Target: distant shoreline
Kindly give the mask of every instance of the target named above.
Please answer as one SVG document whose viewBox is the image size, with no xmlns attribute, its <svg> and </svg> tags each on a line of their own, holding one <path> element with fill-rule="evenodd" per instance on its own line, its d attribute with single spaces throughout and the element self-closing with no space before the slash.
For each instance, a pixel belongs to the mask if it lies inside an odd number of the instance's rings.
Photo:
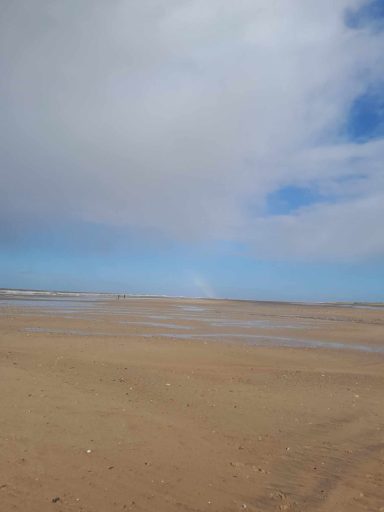
<svg viewBox="0 0 384 512">
<path fill-rule="evenodd" d="M 309 306 L 333 306 L 363 308 L 384 308 L 384 302 L 356 301 L 306 301 L 284 300 L 243 299 L 227 297 L 182 296 L 159 294 L 136 294 L 124 292 L 105 292 L 73 291 L 51 290 L 32 289 L 0 288 L 0 298 L 18 298 L 16 297 L 31 298 L 79 298 L 86 297 L 90 298 L 94 297 L 107 299 L 125 296 L 125 298 L 143 298 L 166 299 L 195 300 L 231 301 L 236 302 L 270 304 L 278 304 Z"/>
</svg>

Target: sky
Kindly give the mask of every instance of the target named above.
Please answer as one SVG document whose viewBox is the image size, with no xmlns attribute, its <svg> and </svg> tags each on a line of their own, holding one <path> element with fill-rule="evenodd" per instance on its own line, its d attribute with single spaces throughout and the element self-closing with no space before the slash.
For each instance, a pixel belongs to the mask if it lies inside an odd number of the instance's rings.
<svg viewBox="0 0 384 512">
<path fill-rule="evenodd" d="M 101 291 L 275 300 L 384 300 L 384 4 L 383 0 L 108 0 L 0 0 L 0 287 Z"/>
</svg>

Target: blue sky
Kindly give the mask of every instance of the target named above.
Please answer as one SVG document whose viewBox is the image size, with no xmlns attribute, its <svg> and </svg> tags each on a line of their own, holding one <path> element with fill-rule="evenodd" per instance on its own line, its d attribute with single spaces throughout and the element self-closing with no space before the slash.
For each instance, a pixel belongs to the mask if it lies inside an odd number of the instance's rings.
<svg viewBox="0 0 384 512">
<path fill-rule="evenodd" d="M 180 247 L 138 247 L 131 249 L 127 246 L 126 250 L 109 251 L 103 254 L 79 253 L 76 247 L 71 250 L 49 250 L 45 247 L 27 250 L 28 258 L 20 250 L 3 255 L 1 261 L 3 287 L 101 291 L 114 291 L 124 293 L 160 294 L 210 297 L 259 298 L 267 300 L 363 300 L 382 301 L 382 285 L 384 277 L 384 265 L 379 261 L 369 263 L 321 263 L 270 261 L 263 261 L 247 254 L 221 247 L 212 248 Z"/>
<path fill-rule="evenodd" d="M 21 1 L 6 4 L 0 27 L 0 179 L 0 287 L 98 291 L 289 300 L 384 300 L 384 49 L 384 7 L 380 0 L 311 0 L 245 1 L 235 5 L 228 0 L 172 2 L 123 1 L 107 5 L 102 1 L 60 2 L 37 1 L 32 4 Z"/>
<path fill-rule="evenodd" d="M 122 293 L 173 295 L 210 297 L 230 297 L 244 299 L 326 301 L 331 300 L 361 300 L 382 301 L 384 274 L 384 265 L 381 259 L 367 261 L 311 262 L 279 259 L 269 260 L 259 259 L 245 247 L 231 242 L 199 245 L 193 244 L 179 244 L 169 240 L 157 240 L 152 237 L 141 238 L 141 234 L 118 229 L 111 230 L 103 226 L 78 226 L 72 225 L 68 228 L 45 225 L 44 229 L 38 229 L 38 233 L 30 232 L 30 236 L 19 241 L 8 250 L 0 253 L 1 282 L 3 287 L 42 289 L 96 291 L 112 291 Z M 302 197 L 292 199 L 291 207 L 299 207 Z"/>
</svg>

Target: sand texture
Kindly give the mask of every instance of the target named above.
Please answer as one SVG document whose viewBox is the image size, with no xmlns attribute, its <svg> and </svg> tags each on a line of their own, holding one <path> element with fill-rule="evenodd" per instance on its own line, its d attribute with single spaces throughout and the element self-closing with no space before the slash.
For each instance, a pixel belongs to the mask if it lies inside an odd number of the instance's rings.
<svg viewBox="0 0 384 512">
<path fill-rule="evenodd" d="M 200 300 L 131 299 L 106 301 L 0 300 L 0 511 L 45 512 L 89 512 L 140 511 L 169 512 L 291 511 L 329 512 L 384 511 L 384 309 Z"/>
</svg>

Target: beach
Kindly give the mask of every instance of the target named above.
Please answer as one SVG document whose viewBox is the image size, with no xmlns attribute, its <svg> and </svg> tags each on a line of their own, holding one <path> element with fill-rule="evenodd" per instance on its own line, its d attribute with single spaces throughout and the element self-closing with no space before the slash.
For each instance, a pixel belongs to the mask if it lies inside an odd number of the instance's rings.
<svg viewBox="0 0 384 512">
<path fill-rule="evenodd" d="M 19 511 L 37 512 L 56 511 L 66 512 L 145 511 L 173 512 L 292 511 L 345 512 L 384 511 L 384 310 L 381 306 L 304 304 L 197 299 L 90 297 L 15 297 L 0 297 L 0 512 Z"/>
</svg>

